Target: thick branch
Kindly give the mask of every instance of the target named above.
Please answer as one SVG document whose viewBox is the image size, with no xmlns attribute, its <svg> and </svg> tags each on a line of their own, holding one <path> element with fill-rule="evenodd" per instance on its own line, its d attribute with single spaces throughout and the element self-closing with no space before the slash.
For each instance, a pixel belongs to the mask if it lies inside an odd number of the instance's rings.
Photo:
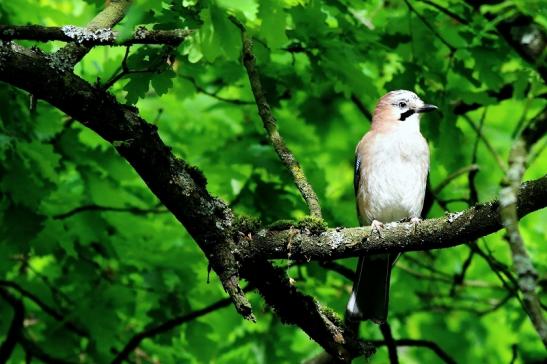
<svg viewBox="0 0 547 364">
<path fill-rule="evenodd" d="M 236 249 L 232 237 L 232 211 L 221 201 L 210 196 L 205 187 L 206 181 L 200 171 L 177 158 L 159 137 L 156 126 L 146 123 L 133 109 L 118 103 L 114 98 L 104 91 L 95 87 L 73 74 L 56 68 L 47 57 L 27 51 L 19 52 L 17 47 L 6 44 L 0 44 L 0 79 L 27 91 L 48 102 L 94 131 L 113 145 L 116 149 L 133 167 L 160 200 L 186 228 L 205 253 L 227 292 L 232 298 L 237 310 L 247 318 L 252 318 L 250 305 L 238 284 L 237 264 L 233 253 Z"/>
<path fill-rule="evenodd" d="M 369 227 L 346 228 L 329 229 L 319 234 L 304 230 L 292 229 L 279 231 L 269 230 L 260 230 L 240 253 L 246 258 L 257 257 L 272 259 L 286 259 L 289 252 L 287 248 L 290 241 L 290 257 L 296 260 L 330 260 L 372 253 L 415 251 L 444 248 L 460 245 L 500 230 L 502 226 L 499 216 L 499 201 L 493 201 L 477 205 L 461 212 L 449 214 L 445 217 L 425 220 L 418 224 L 414 233 L 412 223 L 389 223 L 384 230 L 382 239 L 376 234 L 371 234 Z M 547 175 L 539 179 L 523 183 L 519 189 L 518 216 L 521 217 L 531 212 L 547 206 Z"/>
<path fill-rule="evenodd" d="M 316 194 L 311 185 L 306 178 L 304 173 L 299 163 L 284 141 L 278 130 L 277 123 L 265 95 L 257 68 L 252 48 L 252 41 L 241 24 L 236 21 L 242 32 L 243 50 L 243 62 L 248 74 L 251 87 L 258 109 L 259 114 L 263 122 L 264 127 L 273 146 L 281 161 L 291 173 L 296 185 L 307 204 L 311 215 L 320 218 L 322 217 L 319 201 Z"/>
<path fill-rule="evenodd" d="M 359 341 L 349 335 L 340 318 L 333 312 L 322 307 L 315 299 L 300 292 L 291 283 L 284 270 L 273 266 L 270 262 L 264 260 L 260 261 L 250 262 L 242 267 L 242 275 L 249 280 L 252 285 L 256 286 L 260 293 L 284 323 L 297 325 L 339 362 L 346 362 L 357 356 L 364 355 L 368 357 L 374 352 L 368 344 Z"/>
<path fill-rule="evenodd" d="M 138 44 L 163 44 L 176 46 L 186 38 L 193 31 L 184 29 L 164 30 L 149 30 L 142 28 L 138 29 L 131 37 L 118 41 L 118 33 L 108 28 L 89 29 L 73 26 L 53 27 L 49 27 L 34 25 L 18 26 L 14 25 L 0 25 L 0 40 L 8 41 L 17 40 L 29 40 L 42 42 L 55 41 L 59 41 L 75 43 L 87 46 L 105 45 L 118 46 L 124 46 Z"/>
</svg>

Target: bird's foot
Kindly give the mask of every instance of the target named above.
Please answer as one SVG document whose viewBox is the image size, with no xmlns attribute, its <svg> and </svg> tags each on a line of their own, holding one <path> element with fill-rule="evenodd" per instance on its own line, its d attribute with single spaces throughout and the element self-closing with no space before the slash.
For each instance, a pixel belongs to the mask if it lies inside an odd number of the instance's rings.
<svg viewBox="0 0 547 364">
<path fill-rule="evenodd" d="M 410 223 L 412 224 L 413 228 L 413 232 L 416 233 L 417 231 L 418 224 L 422 221 L 422 219 L 418 217 L 414 217 L 410 218 Z"/>
<path fill-rule="evenodd" d="M 381 238 L 383 237 L 382 232 L 384 225 L 383 223 L 377 220 L 373 220 L 371 224 L 371 226 L 372 232 L 376 232 L 379 236 Z"/>
</svg>

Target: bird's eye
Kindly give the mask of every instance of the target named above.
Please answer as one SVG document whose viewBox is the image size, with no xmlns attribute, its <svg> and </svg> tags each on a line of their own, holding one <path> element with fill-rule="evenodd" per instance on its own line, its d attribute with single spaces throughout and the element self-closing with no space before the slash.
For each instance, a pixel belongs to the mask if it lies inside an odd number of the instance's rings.
<svg viewBox="0 0 547 364">
<path fill-rule="evenodd" d="M 404 108 L 408 105 L 404 102 L 401 102 L 397 105 L 401 108 Z"/>
</svg>

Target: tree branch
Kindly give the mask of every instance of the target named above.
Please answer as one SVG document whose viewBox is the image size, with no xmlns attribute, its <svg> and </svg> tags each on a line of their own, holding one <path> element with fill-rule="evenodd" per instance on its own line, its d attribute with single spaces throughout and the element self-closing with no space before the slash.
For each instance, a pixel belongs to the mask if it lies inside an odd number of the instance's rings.
<svg viewBox="0 0 547 364">
<path fill-rule="evenodd" d="M 163 30 L 148 30 L 144 28 L 140 28 L 135 31 L 131 37 L 122 40 L 118 40 L 119 34 L 109 28 L 90 29 L 69 25 L 61 27 L 50 27 L 35 25 L 26 25 L 22 26 L 14 25 L 0 25 L 0 40 L 8 41 L 17 40 L 27 40 L 43 42 L 56 41 L 60 41 L 74 43 L 87 46 L 125 46 L 137 44 L 159 44 L 176 46 L 192 33 L 192 30 L 183 29 Z"/>
<path fill-rule="evenodd" d="M 517 201 L 517 195 L 520 183 L 525 170 L 526 154 L 526 145 L 523 139 L 519 136 L 515 142 L 510 152 L 509 167 L 507 170 L 503 184 L 504 186 L 500 192 L 500 214 L 503 225 L 507 232 L 507 240 L 510 246 L 513 263 L 514 268 L 517 274 L 517 284 L 519 289 L 522 293 L 523 298 L 522 302 L 525 310 L 544 345 L 547 349 L 547 322 L 545 319 L 536 290 L 537 273 L 529 256 L 525 246 L 518 226 Z"/>
<path fill-rule="evenodd" d="M 132 108 L 120 104 L 105 91 L 91 85 L 76 75 L 56 67 L 47 57 L 10 44 L 0 44 L 0 79 L 29 92 L 46 101 L 87 126 L 113 145 L 120 154 L 128 161 L 147 184 L 151 190 L 185 227 L 207 256 L 212 267 L 219 276 L 224 288 L 232 298 L 237 310 L 246 318 L 253 319 L 250 305 L 238 284 L 238 268 L 234 253 L 236 249 L 232 234 L 233 213 L 223 202 L 212 197 L 205 188 L 206 181 L 201 171 L 174 156 L 170 148 L 166 146 L 160 138 L 156 126 L 146 123 Z"/>
<path fill-rule="evenodd" d="M 278 130 L 277 123 L 263 89 L 252 48 L 252 41 L 242 24 L 234 18 L 231 19 L 240 29 L 242 34 L 243 50 L 243 63 L 247 71 L 251 87 L 257 106 L 259 114 L 263 122 L 264 127 L 273 146 L 281 161 L 291 173 L 295 183 L 306 203 L 312 216 L 322 218 L 321 209 L 317 196 L 311 185 L 308 181 L 299 163 L 284 141 Z"/>
<path fill-rule="evenodd" d="M 418 224 L 414 233 L 409 233 L 413 228 L 412 223 L 390 223 L 383 231 L 382 238 L 370 232 L 370 227 L 328 229 L 321 233 L 292 229 L 279 231 L 271 230 L 259 230 L 241 251 L 242 256 L 247 259 L 254 257 L 273 259 L 283 259 L 287 257 L 289 240 L 291 260 L 330 260 L 373 253 L 415 251 L 453 247 L 492 233 L 502 228 L 499 216 L 499 201 L 490 201 L 456 213 L 451 213 L 444 217 L 425 220 Z M 547 206 L 547 175 L 539 179 L 523 183 L 519 190 L 517 216 L 521 217 L 531 212 Z"/>
</svg>

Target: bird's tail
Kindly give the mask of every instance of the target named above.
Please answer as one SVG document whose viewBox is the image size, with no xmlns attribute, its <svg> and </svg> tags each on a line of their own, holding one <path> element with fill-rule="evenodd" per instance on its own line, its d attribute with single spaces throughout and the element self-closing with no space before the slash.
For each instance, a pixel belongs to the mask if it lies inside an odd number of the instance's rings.
<svg viewBox="0 0 547 364">
<path fill-rule="evenodd" d="M 371 320 L 377 323 L 381 323 L 385 322 L 387 318 L 389 297 L 390 279 L 392 266 L 397 256 L 392 254 L 375 254 L 360 257 L 357 267 L 355 279 L 351 296 L 346 309 L 346 316 L 348 320 L 358 321 L 359 320 Z"/>
</svg>

